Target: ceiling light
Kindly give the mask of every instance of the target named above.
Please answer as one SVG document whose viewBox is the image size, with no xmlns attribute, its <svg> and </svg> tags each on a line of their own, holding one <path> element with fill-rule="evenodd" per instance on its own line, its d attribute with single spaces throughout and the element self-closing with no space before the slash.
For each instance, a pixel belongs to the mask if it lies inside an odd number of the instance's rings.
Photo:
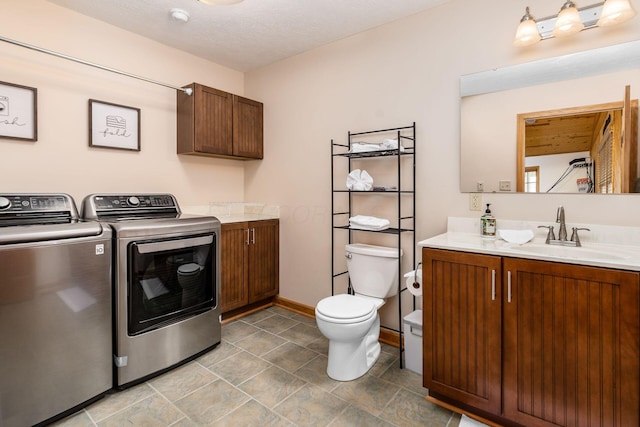
<svg viewBox="0 0 640 427">
<path fill-rule="evenodd" d="M 637 14 L 630 4 L 630 0 L 608 0 L 578 9 L 573 1 L 566 0 L 557 16 L 551 16 L 535 21 L 526 7 L 526 13 L 521 20 L 513 44 L 517 46 L 525 46 L 533 44 L 540 40 L 544 40 L 555 37 L 565 36 L 589 29 L 617 24 L 632 18 Z"/>
<path fill-rule="evenodd" d="M 514 42 L 512 43 L 516 46 L 525 46 L 536 43 L 541 39 L 536 23 L 535 19 L 530 15 L 529 8 L 530 7 L 526 7 L 526 13 L 522 18 L 518 27 Z"/>
<path fill-rule="evenodd" d="M 204 4 L 218 6 L 223 6 L 236 4 L 241 2 L 244 0 L 197 0 L 200 2 Z"/>
<path fill-rule="evenodd" d="M 188 22 L 190 18 L 190 14 L 186 11 L 182 9 L 176 8 L 172 8 L 169 13 L 173 20 L 186 23 L 187 22 Z"/>
<path fill-rule="evenodd" d="M 636 12 L 632 7 L 629 0 L 606 0 L 603 6 L 600 18 L 597 23 L 598 26 L 608 26 L 617 24 L 628 20 L 635 16 Z"/>
<path fill-rule="evenodd" d="M 568 0 L 563 5 L 560 11 L 552 33 L 556 37 L 561 37 L 570 35 L 582 31 L 584 25 L 581 20 L 577 9 L 572 1 Z"/>
</svg>

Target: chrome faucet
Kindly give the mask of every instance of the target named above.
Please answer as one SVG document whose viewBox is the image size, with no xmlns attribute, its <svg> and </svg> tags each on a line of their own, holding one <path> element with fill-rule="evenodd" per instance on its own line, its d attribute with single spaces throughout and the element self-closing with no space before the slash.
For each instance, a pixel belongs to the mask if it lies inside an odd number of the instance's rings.
<svg viewBox="0 0 640 427">
<path fill-rule="evenodd" d="M 567 241 L 567 234 L 565 220 L 565 214 L 563 206 L 559 206 L 557 210 L 557 214 L 556 223 L 558 223 L 561 225 L 559 226 L 558 239 L 562 242 Z"/>
<path fill-rule="evenodd" d="M 578 233 L 579 230 L 591 231 L 587 228 L 572 227 L 572 233 L 570 241 L 567 238 L 567 233 L 565 219 L 565 212 L 563 206 L 559 206 L 557 210 L 556 223 L 559 223 L 558 239 L 556 241 L 553 225 L 548 226 L 544 225 L 538 226 L 538 228 L 546 228 L 550 231 L 548 231 L 545 243 L 547 244 L 556 245 L 580 247 L 581 243 Z"/>
</svg>

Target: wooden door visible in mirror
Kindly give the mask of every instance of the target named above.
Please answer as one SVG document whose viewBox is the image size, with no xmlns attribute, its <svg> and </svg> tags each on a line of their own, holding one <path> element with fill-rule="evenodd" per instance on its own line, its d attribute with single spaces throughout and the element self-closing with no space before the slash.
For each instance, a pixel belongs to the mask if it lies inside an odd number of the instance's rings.
<svg viewBox="0 0 640 427">
<path fill-rule="evenodd" d="M 625 101 L 527 113 L 517 115 L 517 166 L 516 188 L 519 193 L 525 191 L 525 171 L 527 167 L 532 167 L 536 156 L 554 156 L 564 154 L 575 154 L 564 173 L 559 173 L 550 180 L 548 176 L 539 178 L 545 183 L 540 186 L 540 192 L 568 192 L 625 193 L 634 192 L 637 170 L 637 132 L 632 131 L 638 127 L 638 100 L 630 100 L 630 88 L 627 86 Z M 575 183 L 576 190 L 564 190 L 555 186 L 579 166 L 586 168 L 583 172 L 585 185 L 579 189 L 580 183 Z M 605 168 L 598 152 L 611 152 Z M 609 151 L 602 151 L 607 136 L 611 136 Z M 589 158 L 578 164 L 573 162 L 584 157 Z M 605 176 L 603 171 L 608 171 L 610 176 Z"/>
</svg>

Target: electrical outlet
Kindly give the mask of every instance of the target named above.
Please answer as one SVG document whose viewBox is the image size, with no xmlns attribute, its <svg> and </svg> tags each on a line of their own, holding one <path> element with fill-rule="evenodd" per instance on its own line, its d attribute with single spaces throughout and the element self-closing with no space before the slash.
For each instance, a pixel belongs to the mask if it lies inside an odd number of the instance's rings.
<svg viewBox="0 0 640 427">
<path fill-rule="evenodd" d="M 472 211 L 479 211 L 481 210 L 482 200 L 482 195 L 479 193 L 470 193 L 469 206 L 469 210 Z"/>
<path fill-rule="evenodd" d="M 511 181 L 509 180 L 500 180 L 499 183 L 499 190 L 502 191 L 511 191 Z"/>
</svg>

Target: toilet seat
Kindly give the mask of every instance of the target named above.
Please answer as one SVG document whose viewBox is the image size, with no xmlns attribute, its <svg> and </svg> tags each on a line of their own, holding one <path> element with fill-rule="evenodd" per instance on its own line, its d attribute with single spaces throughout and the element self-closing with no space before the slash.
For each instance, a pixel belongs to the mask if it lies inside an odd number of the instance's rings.
<svg viewBox="0 0 640 427">
<path fill-rule="evenodd" d="M 358 296 L 347 294 L 341 294 L 325 298 L 318 303 L 316 307 L 316 314 L 321 316 L 325 321 L 333 323 L 356 323 L 365 321 L 376 315 L 378 306 L 375 299 L 369 298 L 363 298 Z"/>
</svg>

